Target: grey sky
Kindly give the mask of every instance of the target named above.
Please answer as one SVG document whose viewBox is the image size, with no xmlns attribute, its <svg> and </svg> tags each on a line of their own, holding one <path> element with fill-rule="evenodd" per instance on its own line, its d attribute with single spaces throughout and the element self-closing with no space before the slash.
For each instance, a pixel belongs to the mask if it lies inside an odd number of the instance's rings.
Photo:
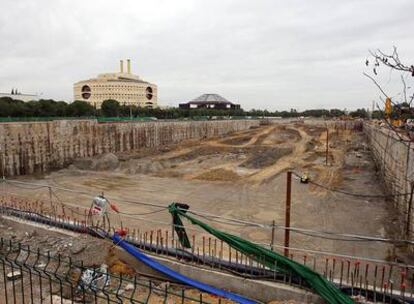
<svg viewBox="0 0 414 304">
<path fill-rule="evenodd" d="M 398 46 L 401 58 L 414 64 L 414 0 L 333 1 L 295 0 L 271 1 L 182 0 L 168 1 L 40 0 L 0 0 L 0 91 L 9 91 L 14 86 L 27 93 L 42 92 L 47 97 L 72 101 L 72 85 L 76 81 L 93 77 L 99 73 L 118 71 L 120 58 L 132 58 L 132 71 L 159 86 L 159 100 L 162 105 L 175 105 L 204 93 L 218 93 L 231 100 L 241 103 L 244 108 L 290 109 L 325 108 L 347 108 L 368 107 L 373 99 L 378 98 L 378 91 L 362 74 L 369 49 L 391 50 L 393 45 Z M 390 75 L 384 71 L 381 81 L 386 87 L 398 92 L 398 75 Z"/>
</svg>

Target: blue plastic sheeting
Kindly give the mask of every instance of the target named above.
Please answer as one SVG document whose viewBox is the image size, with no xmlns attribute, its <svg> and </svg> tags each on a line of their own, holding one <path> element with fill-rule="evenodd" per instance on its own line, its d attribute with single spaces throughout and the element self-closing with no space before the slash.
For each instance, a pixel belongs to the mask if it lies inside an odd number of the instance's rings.
<svg viewBox="0 0 414 304">
<path fill-rule="evenodd" d="M 153 269 L 162 273 L 171 278 L 184 284 L 192 286 L 196 288 L 205 292 L 229 299 L 243 304 L 256 304 L 257 302 L 233 293 L 222 290 L 192 279 L 181 274 L 161 264 L 144 254 L 135 247 L 130 244 L 122 239 L 118 234 L 114 234 L 112 239 L 115 243 L 142 262 Z"/>
</svg>

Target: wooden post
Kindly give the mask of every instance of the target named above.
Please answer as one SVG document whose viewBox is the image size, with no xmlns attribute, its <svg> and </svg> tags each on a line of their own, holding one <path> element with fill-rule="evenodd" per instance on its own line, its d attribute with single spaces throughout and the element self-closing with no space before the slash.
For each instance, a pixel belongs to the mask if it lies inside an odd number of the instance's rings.
<svg viewBox="0 0 414 304">
<path fill-rule="evenodd" d="M 291 201 L 291 188 L 292 172 L 288 170 L 287 175 L 287 181 L 286 196 L 286 200 L 285 221 L 285 235 L 284 248 L 285 246 L 284 252 L 284 254 L 287 258 L 289 255 L 289 251 L 288 246 L 289 248 L 290 234 L 290 229 L 289 231 L 290 225 L 290 221 Z"/>
<path fill-rule="evenodd" d="M 49 199 L 50 205 L 52 209 L 54 208 L 53 203 L 52 194 L 52 190 L 50 186 L 48 188 L 49 195 Z"/>
<path fill-rule="evenodd" d="M 328 161 L 329 145 L 329 130 L 327 125 L 326 130 L 326 166 L 328 166 Z"/>
<path fill-rule="evenodd" d="M 171 229 L 171 236 L 172 240 L 175 240 L 175 230 L 174 221 L 172 218 Z"/>
</svg>

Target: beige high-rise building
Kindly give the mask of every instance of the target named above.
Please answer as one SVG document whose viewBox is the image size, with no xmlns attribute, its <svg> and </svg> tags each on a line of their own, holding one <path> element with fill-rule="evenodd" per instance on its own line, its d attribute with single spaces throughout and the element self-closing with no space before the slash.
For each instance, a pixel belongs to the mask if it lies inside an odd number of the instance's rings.
<svg viewBox="0 0 414 304">
<path fill-rule="evenodd" d="M 99 74 L 97 78 L 94 78 L 77 82 L 74 85 L 74 100 L 82 100 L 92 104 L 94 106 L 99 109 L 103 101 L 109 99 L 113 99 L 124 105 L 135 105 L 141 107 L 157 107 L 157 85 L 144 81 L 137 75 L 131 74 L 131 62 L 128 58 L 126 73 L 124 70 L 124 64 L 122 59 L 120 62 L 120 72 L 116 73 L 109 73 Z"/>
</svg>

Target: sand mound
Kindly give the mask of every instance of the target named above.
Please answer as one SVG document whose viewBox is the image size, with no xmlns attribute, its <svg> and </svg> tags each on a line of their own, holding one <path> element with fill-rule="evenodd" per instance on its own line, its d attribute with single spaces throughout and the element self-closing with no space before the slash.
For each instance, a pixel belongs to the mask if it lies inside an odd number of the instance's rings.
<svg viewBox="0 0 414 304">
<path fill-rule="evenodd" d="M 111 153 L 107 153 L 98 158 L 95 162 L 95 170 L 103 171 L 106 170 L 112 170 L 116 169 L 119 165 L 119 161 L 117 156 L 115 154 Z"/>
<path fill-rule="evenodd" d="M 238 180 L 240 177 L 236 172 L 229 170 L 221 168 L 217 168 L 219 169 L 213 169 L 209 171 L 203 173 L 194 178 L 196 179 L 212 181 L 229 181 Z"/>
</svg>

